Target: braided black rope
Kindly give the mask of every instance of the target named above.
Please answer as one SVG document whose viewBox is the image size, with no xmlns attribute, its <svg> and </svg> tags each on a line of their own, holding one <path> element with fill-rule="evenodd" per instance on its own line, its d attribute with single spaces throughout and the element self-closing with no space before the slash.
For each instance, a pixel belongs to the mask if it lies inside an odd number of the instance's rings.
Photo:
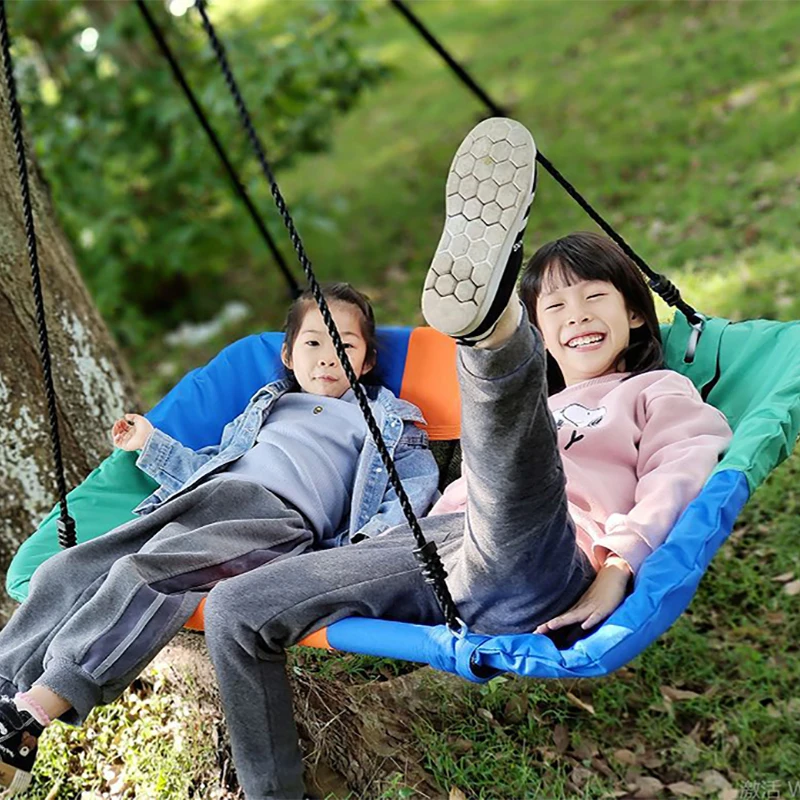
<svg viewBox="0 0 800 800">
<path fill-rule="evenodd" d="M 58 424 L 56 398 L 51 369 L 51 364 L 33 216 L 24 146 L 22 117 L 17 98 L 6 13 L 5 0 L 0 0 L 0 37 L 2 48 L 5 79 L 8 95 L 8 103 L 12 126 L 22 200 L 28 253 L 31 269 L 39 337 L 39 347 L 49 414 L 50 430 L 60 508 L 60 516 L 57 524 L 59 544 L 63 547 L 73 547 L 76 543 L 75 522 L 68 512 L 66 488 Z"/>
<path fill-rule="evenodd" d="M 605 233 L 616 243 L 647 277 L 650 288 L 656 293 L 669 305 L 676 308 L 683 313 L 692 324 L 700 324 L 703 318 L 694 308 L 684 301 L 678 288 L 667 278 L 651 269 L 646 263 L 593 207 L 582 196 L 574 187 L 552 164 L 542 153 L 538 151 L 537 159 L 542 165 Z"/>
<path fill-rule="evenodd" d="M 286 280 L 290 294 L 294 299 L 302 293 L 298 283 L 289 270 L 284 258 L 278 248 L 229 159 L 217 135 L 189 85 L 162 32 L 143 0 L 135 1 L 151 33 L 171 68 L 174 76 L 187 98 L 196 116 L 229 176 L 235 191 L 246 207 L 252 219 Z"/>
<path fill-rule="evenodd" d="M 664 276 L 651 269 L 641 257 L 636 254 L 623 238 L 591 205 L 539 150 L 537 160 L 548 173 L 553 177 L 590 217 L 628 256 L 647 277 L 651 289 L 664 299 L 667 304 L 680 310 L 692 324 L 702 324 L 703 317 L 692 307 L 683 300 L 678 289 Z M 508 116 L 508 111 L 497 105 L 469 74 L 449 53 L 402 0 L 390 0 L 391 3 L 437 53 L 457 76 L 481 101 L 494 116 Z"/>
<path fill-rule="evenodd" d="M 313 294 L 334 344 L 338 357 L 356 397 L 367 424 L 417 544 L 414 554 L 420 562 L 425 581 L 431 585 L 448 626 L 455 631 L 461 628 L 456 609 L 445 580 L 446 574 L 434 542 L 428 542 L 425 538 L 370 408 L 366 395 L 353 370 L 342 341 L 293 221 L 264 153 L 263 149 L 227 60 L 224 49 L 215 32 L 206 12 L 204 0 L 197 0 L 196 7 L 201 14 L 202 22 L 236 105 L 240 117 L 265 176 L 269 183 L 274 200 L 286 227 Z"/>
</svg>

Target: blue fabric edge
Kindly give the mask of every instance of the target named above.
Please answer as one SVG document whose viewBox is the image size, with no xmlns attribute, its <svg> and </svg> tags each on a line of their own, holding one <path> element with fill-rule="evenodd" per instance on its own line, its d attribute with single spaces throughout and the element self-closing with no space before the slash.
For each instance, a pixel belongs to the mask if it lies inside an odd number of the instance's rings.
<svg viewBox="0 0 800 800">
<path fill-rule="evenodd" d="M 427 626 L 359 618 L 346 619 L 329 626 L 327 633 L 330 645 L 338 650 L 421 662 L 476 682 L 486 681 L 491 673 L 512 673 L 526 677 L 549 678 L 597 677 L 608 674 L 634 658 L 668 628 L 688 606 L 710 561 L 729 535 L 738 514 L 751 494 L 745 474 L 734 470 L 726 470 L 713 475 L 698 496 L 686 509 L 663 544 L 646 560 L 637 576 L 634 591 L 597 631 L 562 652 L 546 636 L 533 634 L 487 636 L 471 634 L 459 639 L 445 626 Z M 474 673 L 473 666 L 480 666 L 486 674 L 483 678 Z"/>
</svg>

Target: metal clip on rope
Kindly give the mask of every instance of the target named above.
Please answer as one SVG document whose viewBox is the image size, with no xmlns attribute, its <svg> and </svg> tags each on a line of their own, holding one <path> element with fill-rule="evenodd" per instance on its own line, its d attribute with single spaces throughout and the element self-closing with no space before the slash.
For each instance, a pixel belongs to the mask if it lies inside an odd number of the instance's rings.
<svg viewBox="0 0 800 800">
<path fill-rule="evenodd" d="M 692 330 L 689 338 L 684 356 L 684 363 L 692 363 L 695 357 L 698 343 L 704 328 L 707 317 L 697 312 L 697 320 L 693 322 L 690 321 L 690 326 Z"/>
</svg>

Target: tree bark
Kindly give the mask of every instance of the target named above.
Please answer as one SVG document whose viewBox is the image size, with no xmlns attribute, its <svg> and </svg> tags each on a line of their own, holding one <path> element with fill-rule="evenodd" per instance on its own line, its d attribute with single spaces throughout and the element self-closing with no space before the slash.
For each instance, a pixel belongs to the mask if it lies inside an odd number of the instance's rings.
<svg viewBox="0 0 800 800">
<path fill-rule="evenodd" d="M 0 86 L 0 353 L 0 509 L 0 570 L 4 576 L 17 548 L 58 499 L 49 430 L 49 419 L 39 354 L 39 342 L 18 175 L 5 86 Z M 46 185 L 28 153 L 29 179 L 33 208 L 63 457 L 68 488 L 76 484 L 111 451 L 109 426 L 122 410 L 139 404 L 131 376 L 81 280 L 70 246 L 59 226 Z"/>
</svg>

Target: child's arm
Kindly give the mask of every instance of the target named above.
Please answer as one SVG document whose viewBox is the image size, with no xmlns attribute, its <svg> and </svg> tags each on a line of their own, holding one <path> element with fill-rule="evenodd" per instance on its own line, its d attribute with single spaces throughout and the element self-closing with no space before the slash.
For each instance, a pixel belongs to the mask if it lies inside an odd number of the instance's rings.
<svg viewBox="0 0 800 800">
<path fill-rule="evenodd" d="M 630 566 L 621 557 L 609 556 L 598 572 L 594 581 L 577 603 L 564 613 L 540 625 L 535 629 L 534 633 L 545 633 L 572 624 L 580 623 L 583 630 L 588 630 L 603 621 L 620 605 L 626 594 L 629 581 L 632 574 Z"/>
<path fill-rule="evenodd" d="M 126 451 L 140 450 L 144 445 L 154 429 L 153 425 L 144 417 L 138 414 L 126 413 L 112 425 L 112 439 L 114 446 Z"/>
<path fill-rule="evenodd" d="M 415 514 L 420 517 L 428 510 L 438 491 L 439 470 L 433 455 L 429 449 L 427 435 L 412 423 L 405 422 L 404 431 L 395 451 L 394 462 L 399 476 Z M 392 527 L 405 522 L 405 516 L 394 488 L 389 483 L 377 513 L 353 536 L 353 541 L 376 536 Z"/>
<path fill-rule="evenodd" d="M 141 450 L 136 462 L 137 467 L 155 480 L 159 484 L 173 490 L 180 488 L 194 473 L 223 448 L 231 437 L 242 415 L 224 427 L 221 443 L 196 450 L 189 448 L 154 426 L 143 416 L 127 413 L 122 419 L 117 420 L 112 428 L 112 438 L 115 446 L 128 451 Z"/>
<path fill-rule="evenodd" d="M 635 574 L 645 558 L 661 544 L 687 506 L 699 493 L 730 441 L 732 434 L 724 415 L 713 407 L 705 403 L 689 380 L 675 373 L 670 373 L 643 392 L 639 411 L 644 417 L 636 467 L 638 478 L 633 507 L 626 514 L 612 513 L 605 523 L 606 535 L 594 543 L 595 555 L 601 564 L 609 554 L 615 554 L 625 560 Z"/>
<path fill-rule="evenodd" d="M 731 431 L 722 413 L 704 403 L 690 382 L 676 373 L 671 373 L 642 393 L 640 413 L 644 416 L 637 466 L 638 480 L 633 508 L 626 514 L 611 514 L 605 524 L 606 535 L 594 543 L 595 554 L 602 565 L 591 587 L 569 610 L 539 626 L 535 632 L 541 633 L 578 622 L 586 630 L 601 622 L 616 609 L 625 597 L 629 581 L 649 554 L 662 543 L 685 508 L 698 494 L 730 441 Z"/>
</svg>

